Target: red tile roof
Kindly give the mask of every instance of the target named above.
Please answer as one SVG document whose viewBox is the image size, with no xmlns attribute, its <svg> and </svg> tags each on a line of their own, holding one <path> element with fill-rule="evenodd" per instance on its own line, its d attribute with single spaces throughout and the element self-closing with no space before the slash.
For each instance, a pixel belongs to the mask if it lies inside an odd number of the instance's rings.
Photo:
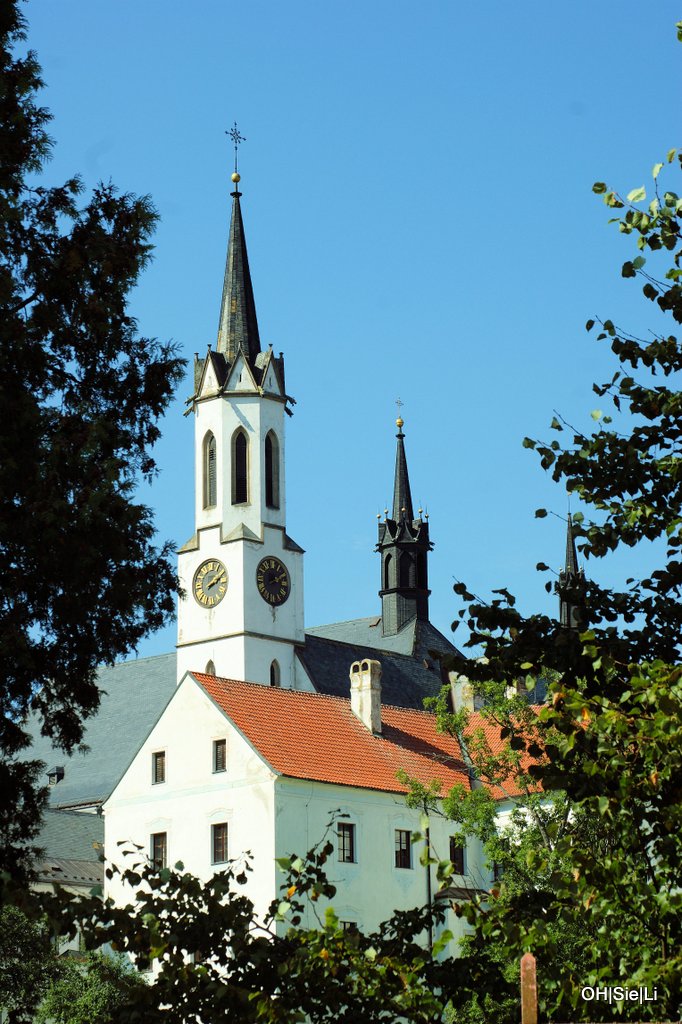
<svg viewBox="0 0 682 1024">
<path fill-rule="evenodd" d="M 470 786 L 458 741 L 437 731 L 435 715 L 414 710 L 382 705 L 382 736 L 374 736 L 352 712 L 349 699 L 277 688 L 193 673 L 193 677 L 264 758 L 277 772 L 290 777 L 404 794 L 407 788 L 395 779 L 400 768 L 424 784 L 438 779 L 444 794 L 457 783 Z"/>
</svg>

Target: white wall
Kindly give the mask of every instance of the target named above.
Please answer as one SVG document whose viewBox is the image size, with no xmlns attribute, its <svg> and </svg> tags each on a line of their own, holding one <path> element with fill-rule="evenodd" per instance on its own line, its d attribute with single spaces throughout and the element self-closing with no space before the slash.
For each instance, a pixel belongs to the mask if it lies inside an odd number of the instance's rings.
<svg viewBox="0 0 682 1024">
<path fill-rule="evenodd" d="M 349 815 L 341 820 L 356 825 L 356 863 L 342 863 L 338 857 L 338 839 L 334 827 L 329 834 L 336 849 L 327 865 L 328 879 L 338 886 L 337 896 L 330 902 L 340 919 L 354 921 L 362 931 L 374 930 L 396 910 L 410 910 L 427 902 L 426 868 L 418 861 L 424 845 L 421 841 L 411 847 L 411 868 L 395 867 L 395 829 L 420 832 L 420 812 L 407 808 L 404 798 L 399 795 L 298 780 L 279 778 L 276 782 L 276 848 L 278 857 L 294 853 L 302 855 L 321 839 L 335 810 Z M 440 859 L 449 859 L 449 837 L 457 831 L 454 824 L 438 816 L 432 816 L 430 822 L 431 847 Z M 481 846 L 477 841 L 470 841 L 466 851 L 465 876 L 452 876 L 452 885 L 480 885 Z M 455 939 L 447 951 L 448 956 L 455 952 L 457 939 L 465 934 L 465 924 L 450 911 L 445 925 L 454 933 Z M 436 869 L 431 867 L 432 896 L 437 890 Z M 315 926 L 314 914 L 310 911 L 304 924 Z M 324 906 L 321 900 L 317 911 L 323 919 Z"/>
<path fill-rule="evenodd" d="M 187 870 L 205 880 L 221 867 L 211 864 L 211 824 L 228 822 L 230 859 L 251 850 L 253 869 L 245 891 L 254 902 L 257 913 L 263 917 L 285 879 L 274 859 L 292 854 L 303 855 L 322 838 L 335 811 L 349 815 L 342 819 L 356 826 L 356 863 L 341 863 L 335 826 L 329 834 L 336 850 L 327 865 L 328 878 L 339 888 L 332 905 L 341 919 L 355 922 L 363 930 L 373 930 L 397 909 L 408 910 L 427 903 L 426 868 L 418 862 L 423 843 L 411 846 L 411 868 L 395 867 L 395 829 L 420 831 L 420 813 L 409 809 L 400 795 L 276 776 L 195 682 L 186 678 L 104 808 L 106 861 L 123 863 L 117 842 L 123 840 L 140 844 L 144 856 L 149 854 L 152 833 L 167 832 L 169 866 L 181 860 Z M 466 853 L 466 875 L 451 878 L 454 885 L 480 886 L 482 880 L 480 844 L 470 841 Z M 449 858 L 449 837 L 456 831 L 453 824 L 435 815 L 430 822 L 432 847 L 440 859 Z M 213 739 L 227 739 L 227 772 L 218 774 L 212 772 Z M 166 782 L 152 784 L 152 753 L 162 750 L 166 753 Z M 130 898 L 115 879 L 106 883 L 106 894 L 119 901 Z M 464 934 L 464 924 L 449 912 L 447 924 L 457 938 Z M 310 910 L 303 924 L 315 926 L 315 916 Z M 437 891 L 436 872 L 432 867 L 432 895 Z M 315 905 L 322 917 L 324 903 Z M 446 952 L 456 952 L 456 941 Z"/>
<path fill-rule="evenodd" d="M 188 871 L 205 880 L 221 867 L 211 863 L 211 824 L 228 822 L 228 856 L 232 858 L 250 849 L 253 856 L 248 892 L 260 913 L 264 912 L 273 896 L 274 862 L 274 798 L 273 773 L 193 681 L 189 679 L 182 683 L 171 702 L 105 806 L 105 860 L 120 864 L 124 862 L 116 842 L 123 840 L 140 844 L 146 856 L 150 850 L 150 835 L 159 832 L 168 832 L 168 865 L 181 861 Z M 214 774 L 212 770 L 213 739 L 227 738 L 227 772 Z M 161 750 L 166 751 L 166 782 L 152 785 L 152 753 Z M 118 900 L 129 897 L 115 880 L 107 883 L 106 894 Z"/>
</svg>

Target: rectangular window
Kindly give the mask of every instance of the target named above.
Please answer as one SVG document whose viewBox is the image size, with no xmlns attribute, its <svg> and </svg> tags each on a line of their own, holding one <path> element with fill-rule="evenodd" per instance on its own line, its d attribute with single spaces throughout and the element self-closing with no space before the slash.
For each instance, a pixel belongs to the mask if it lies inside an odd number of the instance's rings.
<svg viewBox="0 0 682 1024">
<path fill-rule="evenodd" d="M 228 827 L 227 823 L 218 823 L 211 826 L 212 838 L 212 864 L 226 863 L 228 859 Z"/>
<path fill-rule="evenodd" d="M 341 862 L 353 863 L 356 861 L 355 840 L 355 825 L 347 823 L 339 823 L 337 828 L 338 840 L 338 860 Z"/>
<path fill-rule="evenodd" d="M 341 929 L 345 932 L 351 933 L 352 934 L 357 933 L 358 929 L 357 922 L 350 920 L 342 920 L 338 923 L 340 923 Z"/>
<path fill-rule="evenodd" d="M 226 739 L 220 739 L 213 741 L 213 773 L 226 772 Z"/>
<path fill-rule="evenodd" d="M 160 751 L 152 753 L 152 780 L 153 784 L 157 784 L 164 783 L 166 778 L 166 768 L 165 751 Z"/>
<path fill-rule="evenodd" d="M 395 829 L 395 866 L 398 868 L 411 868 L 411 833 L 409 830 Z"/>
<path fill-rule="evenodd" d="M 155 869 L 159 870 L 166 867 L 167 861 L 167 832 L 151 834 L 150 849 L 150 857 L 152 865 Z"/>
<path fill-rule="evenodd" d="M 461 875 L 465 875 L 465 847 L 459 843 L 457 836 L 450 836 L 450 860 L 453 864 L 454 874 Z"/>
</svg>

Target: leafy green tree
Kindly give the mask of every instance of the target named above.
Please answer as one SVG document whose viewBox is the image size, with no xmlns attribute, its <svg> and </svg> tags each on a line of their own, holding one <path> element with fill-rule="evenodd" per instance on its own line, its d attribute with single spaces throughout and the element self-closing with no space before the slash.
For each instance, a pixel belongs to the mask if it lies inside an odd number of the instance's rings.
<svg viewBox="0 0 682 1024">
<path fill-rule="evenodd" d="M 156 215 L 148 198 L 118 194 L 112 185 L 101 185 L 81 204 L 82 186 L 77 176 L 56 187 L 39 183 L 52 146 L 46 130 L 51 115 L 35 101 L 42 84 L 35 54 L 21 52 L 26 28 L 18 0 L 8 0 L 0 9 L 0 349 L 0 406 L 4 414 L 0 443 L 0 579 L 0 653 L 4 664 L 0 709 L 0 867 L 16 872 L 27 864 L 21 841 L 35 838 L 41 795 L 36 764 L 19 762 L 16 757 L 28 742 L 22 722 L 31 708 L 40 715 L 43 731 L 68 750 L 80 741 L 84 719 L 96 710 L 99 699 L 95 670 L 134 650 L 140 639 L 161 625 L 174 610 L 175 578 L 168 545 L 156 547 L 151 510 L 133 500 L 137 480 L 151 477 L 156 469 L 150 451 L 159 434 L 157 422 L 168 405 L 184 366 L 171 346 L 140 336 L 127 304 L 128 296 L 148 261 Z"/>
<path fill-rule="evenodd" d="M 0 907 L 0 1011 L 6 1011 L 8 1024 L 18 1024 L 23 1021 L 32 1021 L 37 1005 L 55 973 L 57 962 L 49 931 L 45 924 L 32 921 L 15 906 Z"/>
<path fill-rule="evenodd" d="M 474 926 L 477 941 L 515 961 L 528 948 L 538 956 L 541 1006 L 548 1019 L 611 1020 L 615 1008 L 579 999 L 582 985 L 623 985 L 656 989 L 657 1002 L 619 1006 L 623 1020 L 675 1018 L 682 1003 L 682 898 L 678 870 L 682 859 L 682 697 L 680 660 L 682 567 L 682 393 L 679 389 L 682 349 L 677 336 L 662 329 L 640 339 L 608 319 L 587 321 L 588 331 L 600 324 L 598 339 L 609 343 L 619 365 L 610 381 L 593 386 L 604 407 L 593 411 L 594 432 L 579 431 L 557 416 L 551 429 L 571 440 L 524 441 L 539 454 L 543 466 L 593 513 L 591 519 L 576 515 L 583 557 L 596 560 L 619 548 L 658 540 L 659 565 L 643 579 L 629 579 L 621 590 L 599 586 L 592 571 L 584 593 L 585 618 L 581 631 L 567 629 L 545 616 L 523 617 L 505 590 L 488 605 L 472 603 L 460 613 L 470 628 L 469 645 L 483 655 L 475 661 L 454 658 L 450 667 L 466 674 L 481 686 L 552 676 L 551 703 L 537 718 L 538 737 L 501 725 L 497 734 L 537 763 L 527 766 L 530 778 L 568 803 L 572 827 L 556 835 L 552 851 L 539 838 L 528 850 L 516 844 L 530 874 L 546 880 L 542 911 L 515 897 L 515 876 L 499 885 L 500 896 L 486 907 L 470 904 L 462 909 Z M 622 277 L 641 282 L 644 297 L 677 324 L 682 323 L 681 200 L 677 192 L 660 186 L 662 162 L 653 168 L 653 195 L 638 187 L 623 197 L 603 183 L 595 184 L 624 236 L 635 238 L 638 252 L 622 265 Z M 586 935 L 581 957 L 571 965 L 561 958 L 557 937 L 581 931 Z M 681 154 L 671 149 L 666 162 L 679 171 Z M 458 584 L 456 590 L 471 603 L 474 596 Z"/>
<path fill-rule="evenodd" d="M 102 952 L 94 952 L 89 954 L 83 963 L 61 959 L 55 978 L 50 985 L 35 1017 L 36 1024 L 114 1024 L 122 1008 L 134 1004 L 141 991 L 145 986 L 145 982 L 127 958 Z"/>
<path fill-rule="evenodd" d="M 280 900 L 274 901 L 265 920 L 257 920 L 252 902 L 241 891 L 250 868 L 235 861 L 205 883 L 183 871 L 182 865 L 157 871 L 142 861 L 123 871 L 107 869 L 124 882 L 132 900 L 129 906 L 102 905 L 97 896 L 75 901 L 64 893 L 44 898 L 57 931 L 74 934 L 77 928 L 91 947 L 106 943 L 132 958 L 140 968 L 154 967 L 149 984 L 135 992 L 134 1003 L 119 1005 L 115 1018 L 118 1024 L 137 1021 L 183 1024 L 187 1021 L 282 1022 L 307 1021 L 317 1024 L 408 1021 L 437 1024 L 456 984 L 463 961 L 434 959 L 417 940 L 429 923 L 442 921 L 442 913 L 426 907 L 396 914 L 373 934 L 345 931 L 329 905 L 336 892 L 325 876 L 325 866 L 334 846 L 325 839 L 301 858 L 293 855 L 279 861 L 286 876 Z M 319 928 L 300 927 L 306 903 L 319 912 Z M 443 933 L 435 952 L 444 947 L 450 935 Z"/>
</svg>

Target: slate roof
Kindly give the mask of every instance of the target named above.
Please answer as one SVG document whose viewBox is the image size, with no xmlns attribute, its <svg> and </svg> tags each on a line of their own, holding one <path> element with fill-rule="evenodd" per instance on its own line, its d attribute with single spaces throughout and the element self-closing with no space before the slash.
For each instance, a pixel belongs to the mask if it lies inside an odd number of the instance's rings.
<svg viewBox="0 0 682 1024">
<path fill-rule="evenodd" d="M 429 657 L 429 651 L 448 653 L 456 651 L 454 645 L 428 621 L 413 619 L 402 628 L 396 635 L 382 636 L 381 615 L 376 615 L 363 618 L 313 627 L 306 627 L 305 632 L 306 636 L 321 637 L 346 643 L 370 647 L 380 651 L 387 651 L 423 658 Z"/>
<path fill-rule="evenodd" d="M 35 843 L 43 850 L 45 860 L 59 859 L 78 860 L 87 859 L 96 863 L 99 859 L 99 847 L 104 843 L 104 819 L 99 814 L 48 809 L 44 815 L 41 831 Z"/>
<path fill-rule="evenodd" d="M 297 648 L 297 654 L 318 692 L 335 696 L 350 697 L 349 669 L 353 662 L 369 658 L 379 660 L 382 666 L 382 696 L 387 704 L 422 710 L 424 698 L 437 695 L 445 679 L 438 662 L 431 656 L 433 652 L 448 653 L 456 649 L 431 623 L 415 619 L 394 636 L 385 637 L 381 636 L 381 617 L 372 617 L 306 630 L 306 642 L 304 647 Z"/>
<path fill-rule="evenodd" d="M 161 714 L 176 689 L 176 654 L 169 654 L 132 660 L 101 670 L 98 679 L 103 692 L 99 709 L 93 717 L 86 721 L 83 742 L 91 752 L 76 750 L 70 755 L 53 746 L 51 740 L 41 735 L 38 719 L 29 720 L 28 729 L 33 735 L 32 746 L 23 753 L 24 758 L 44 761 L 47 769 L 57 766 L 64 766 L 64 778 L 49 790 L 50 804 L 55 809 L 102 803 L 108 798 Z"/>
<path fill-rule="evenodd" d="M 273 769 L 283 776 L 405 794 L 406 788 L 395 777 L 400 767 L 425 784 L 435 779 L 440 781 L 444 792 L 458 783 L 470 785 L 458 742 L 453 738 L 437 732 L 435 716 L 426 712 L 382 705 L 382 735 L 373 735 L 351 710 L 350 699 L 268 687 L 194 673 L 190 674 Z"/>
<path fill-rule="evenodd" d="M 38 869 L 37 876 L 37 881 L 55 883 L 63 885 L 81 886 L 89 888 L 103 884 L 104 878 L 104 862 L 93 862 L 88 860 L 72 859 L 52 859 L 41 864 Z"/>
</svg>

